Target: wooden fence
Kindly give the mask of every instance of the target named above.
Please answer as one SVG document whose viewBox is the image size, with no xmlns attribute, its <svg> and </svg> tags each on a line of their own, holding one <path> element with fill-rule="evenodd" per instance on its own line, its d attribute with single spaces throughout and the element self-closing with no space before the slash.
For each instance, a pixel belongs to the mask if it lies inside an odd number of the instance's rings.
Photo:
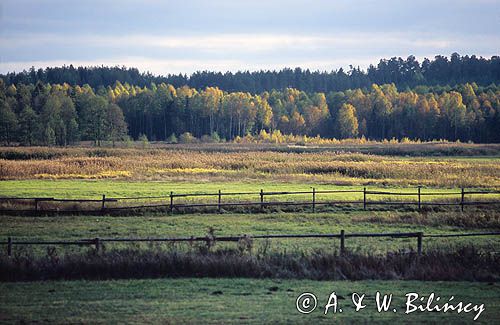
<svg viewBox="0 0 500 325">
<path fill-rule="evenodd" d="M 126 210 L 135 210 L 156 208 L 165 210 L 171 213 L 190 208 L 210 208 L 221 213 L 223 208 L 243 206 L 255 207 L 264 212 L 266 207 L 275 206 L 298 206 L 311 207 L 313 213 L 320 205 L 327 206 L 358 205 L 362 207 L 366 211 L 370 205 L 409 206 L 418 208 L 419 211 L 425 206 L 457 206 L 463 211 L 466 206 L 479 205 L 483 206 L 500 205 L 500 200 L 466 200 L 466 196 L 469 198 L 478 195 L 499 195 L 500 191 L 484 191 L 472 190 L 468 191 L 462 188 L 460 192 L 423 192 L 420 187 L 415 188 L 415 192 L 403 192 L 375 191 L 367 190 L 365 186 L 362 190 L 317 190 L 313 188 L 309 191 L 276 191 L 266 192 L 262 189 L 258 192 L 224 192 L 220 190 L 216 193 L 177 193 L 171 192 L 167 195 L 161 196 L 123 197 L 112 198 L 103 194 L 101 199 L 66 199 L 43 197 L 0 197 L 0 213 L 17 213 L 26 212 L 34 214 L 63 213 L 98 213 L 103 214 Z M 348 193 L 358 193 L 362 199 L 353 201 L 345 200 L 317 200 L 318 195 L 326 195 L 345 194 Z M 294 201 L 265 200 L 266 197 L 286 196 L 298 195 L 309 196 L 310 200 Z M 416 200 L 396 201 L 368 200 L 370 195 L 381 196 L 390 196 L 395 197 L 400 196 L 417 198 Z M 56 205 L 64 203 L 94 204 L 98 208 L 90 209 L 65 209 Z M 258 201 L 243 200 L 239 201 L 223 201 L 223 197 L 231 196 L 243 197 L 248 196 L 260 197 Z M 196 202 L 178 202 L 178 198 L 214 198 L 211 202 L 200 201 Z M 135 201 L 139 203 L 134 205 L 110 206 L 109 203 L 124 202 Z M 426 196 L 444 197 L 449 200 L 422 200 Z M 51 202 L 51 209 L 43 209 L 40 205 L 44 202 Z M 5 203 L 14 203 L 15 208 L 4 208 Z M 156 203 L 146 204 L 148 202 L 156 199 Z M 28 205 L 27 209 L 16 208 Z"/>
<path fill-rule="evenodd" d="M 15 241 L 12 237 L 8 237 L 7 241 L 0 242 L 3 245 L 7 245 L 7 255 L 11 256 L 14 245 L 75 245 L 83 246 L 87 245 L 94 246 L 97 251 L 99 251 L 102 243 L 134 242 L 204 242 L 212 244 L 216 242 L 238 242 L 244 239 L 293 239 L 316 238 L 340 238 L 340 254 L 346 253 L 345 244 L 346 238 L 371 238 L 375 237 L 404 238 L 417 238 L 417 254 L 421 256 L 422 252 L 423 238 L 444 238 L 459 237 L 482 236 L 500 236 L 500 231 L 496 232 L 459 233 L 449 234 L 430 234 L 426 235 L 422 232 L 394 233 L 345 233 L 344 229 L 337 234 L 279 234 L 257 235 L 225 236 L 219 236 L 211 235 L 196 237 L 158 238 L 101 238 L 70 240 L 53 240 L 45 241 L 23 240 Z"/>
</svg>

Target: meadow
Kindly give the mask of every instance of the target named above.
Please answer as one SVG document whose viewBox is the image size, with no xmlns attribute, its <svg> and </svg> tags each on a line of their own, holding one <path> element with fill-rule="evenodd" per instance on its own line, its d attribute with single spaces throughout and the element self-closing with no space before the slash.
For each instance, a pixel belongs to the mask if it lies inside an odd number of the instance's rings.
<svg viewBox="0 0 500 325">
<path fill-rule="evenodd" d="M 39 179 L 43 180 L 76 179 L 106 180 L 113 179 L 144 182 L 162 181 L 200 183 L 214 182 L 225 183 L 246 181 L 253 183 L 288 183 L 342 185 L 405 186 L 456 187 L 477 187 L 496 188 L 500 187 L 500 169 L 499 158 L 495 156 L 475 157 L 428 157 L 386 156 L 363 153 L 347 152 L 330 146 L 318 152 L 314 149 L 297 152 L 293 150 L 282 152 L 283 147 L 279 147 L 275 150 L 265 150 L 252 147 L 240 147 L 228 144 L 217 147 L 209 146 L 207 150 L 197 147 L 193 148 L 180 146 L 155 149 L 99 149 L 77 148 L 62 149 L 58 148 L 0 148 L 0 180 Z"/>
<path fill-rule="evenodd" d="M 14 246 L 14 259 L 6 257 L 4 247 L 0 253 L 2 280 L 11 277 L 4 272 L 27 272 L 27 279 L 44 279 L 60 279 L 55 270 L 75 269 L 96 272 L 100 269 L 105 278 L 127 278 L 113 281 L 61 281 L 1 282 L 0 322 L 42 321 L 55 323 L 72 322 L 119 322 L 127 315 L 130 322 L 172 323 L 192 323 L 202 320 L 206 323 L 318 322 L 331 322 L 332 318 L 341 322 L 434 322 L 439 321 L 466 322 L 469 315 L 426 313 L 406 315 L 399 313 L 378 314 L 374 309 L 359 314 L 350 309 L 342 314 L 325 316 L 319 310 L 309 315 L 302 315 L 295 311 L 295 298 L 306 289 L 326 297 L 332 288 L 346 297 L 355 290 L 372 294 L 377 290 L 387 290 L 400 295 L 396 303 L 402 306 L 404 293 L 417 290 L 452 295 L 465 300 L 487 302 L 486 312 L 478 320 L 482 322 L 498 322 L 498 259 L 493 253 L 500 251 L 500 242 L 496 236 L 450 238 L 424 238 L 422 263 L 412 272 L 416 238 L 350 238 L 345 241 L 349 261 L 338 260 L 339 239 L 256 240 L 242 248 L 240 243 L 216 243 L 212 246 L 181 244 L 104 244 L 100 255 L 91 247 L 67 246 Z M 461 187 L 480 190 L 498 190 L 500 186 L 500 148 L 494 145 L 450 144 L 378 144 L 350 145 L 345 143 L 338 146 L 301 146 L 237 144 L 150 145 L 146 148 L 104 148 L 82 147 L 60 148 L 0 148 L 0 196 L 83 198 L 163 196 L 158 202 L 167 202 L 168 193 L 216 193 L 219 189 L 228 192 L 289 191 L 330 190 L 380 190 L 413 193 L 422 185 L 422 192 L 459 193 Z M 397 209 L 393 211 L 374 208 L 367 211 L 349 206 L 310 213 L 309 208 L 293 212 L 272 209 L 265 213 L 235 212 L 170 214 L 154 211 L 119 216 L 101 215 L 80 215 L 0 216 L 0 241 L 7 238 L 41 240 L 92 238 L 204 236 L 211 233 L 217 236 L 231 235 L 339 233 L 423 232 L 427 234 L 440 234 L 500 231 L 500 215 L 497 208 L 484 209 L 452 207 L 448 209 Z M 163 277 L 153 269 L 158 262 L 172 264 L 181 263 L 185 278 Z M 361 200 L 361 193 L 318 194 L 317 200 Z M 386 281 L 316 281 L 322 278 L 338 279 L 343 277 L 363 279 L 386 279 Z M 217 270 L 230 271 L 234 267 L 237 278 L 217 278 Z M 426 277 L 430 279 L 461 280 L 454 282 L 396 281 Z M 99 275 L 84 274 L 67 275 L 68 279 L 99 279 Z M 456 196 L 425 196 L 425 200 L 458 200 Z M 336 273 L 329 269 L 329 263 L 342 265 Z M 373 195 L 369 199 L 382 200 L 387 196 Z M 309 194 L 292 198 L 310 200 Z M 284 195 L 278 198 L 286 201 L 292 197 Z M 244 198 L 236 196 L 223 199 L 238 200 Z M 380 271 L 380 265 L 387 265 L 385 272 Z M 500 195 L 492 195 L 487 199 L 498 199 Z M 141 269 L 142 264 L 154 267 Z M 280 271 L 281 265 L 290 273 Z"/>
<path fill-rule="evenodd" d="M 214 229 L 215 236 L 281 234 L 318 234 L 339 233 L 342 229 L 349 233 L 417 232 L 422 231 L 426 234 L 440 234 L 493 231 L 500 230 L 500 212 L 472 211 L 468 213 L 434 212 L 423 215 L 416 212 L 398 212 L 376 211 L 368 212 L 354 211 L 352 212 L 320 213 L 225 214 L 193 214 L 166 216 L 160 213 L 137 216 L 114 217 L 104 216 L 78 216 L 26 217 L 2 216 L 0 238 L 5 239 L 9 235 L 16 239 L 49 240 L 61 239 L 68 240 L 80 238 L 173 237 L 206 236 L 210 228 Z M 255 241 L 254 253 L 266 244 L 268 250 L 279 252 L 292 251 L 307 253 L 320 250 L 330 252 L 339 251 L 339 239 L 275 239 Z M 346 240 L 347 249 L 356 253 L 384 254 L 389 251 L 396 251 L 410 249 L 416 250 L 416 240 L 412 238 L 399 239 L 383 238 L 354 238 Z M 439 238 L 425 238 L 423 250 L 444 247 L 450 248 L 474 244 L 478 248 L 488 251 L 496 251 L 500 249 L 500 242 L 493 236 L 483 237 Z M 141 247 L 148 250 L 149 245 L 110 243 L 108 248 Z M 56 247 L 61 253 L 67 251 L 86 251 L 87 247 Z M 217 243 L 214 249 L 237 248 L 235 243 Z M 186 248 L 190 244 L 175 244 L 176 250 Z M 170 247 L 174 244 L 163 244 L 164 247 Z M 47 252 L 43 246 L 41 253 Z"/>
<path fill-rule="evenodd" d="M 104 193 L 108 198 L 158 196 L 164 196 L 152 202 L 168 204 L 170 192 L 177 193 L 255 192 L 253 196 L 223 196 L 224 201 L 245 200 L 258 201 L 260 188 L 266 191 L 310 191 L 313 187 L 317 190 L 361 190 L 365 187 L 370 191 L 388 190 L 403 193 L 416 193 L 416 185 L 424 185 L 421 193 L 460 193 L 460 185 L 482 190 L 497 190 L 500 183 L 500 159 L 496 156 L 480 156 L 479 152 L 496 149 L 495 145 L 446 144 L 393 144 L 392 150 L 399 150 L 400 156 L 373 154 L 368 151 L 392 148 L 383 143 L 371 143 L 364 146 L 349 146 L 351 151 L 363 149 L 365 153 L 345 151 L 349 144 L 343 144 L 343 150 L 330 146 L 301 148 L 299 153 L 287 146 L 262 146 L 235 144 L 157 145 L 153 148 L 100 148 L 82 147 L 60 148 L 0 148 L 1 195 L 12 197 L 40 197 L 100 199 Z M 463 231 L 492 231 L 500 229 L 498 209 L 482 211 L 469 206 L 464 213 L 458 207 L 426 209 L 422 214 L 413 209 L 401 208 L 391 212 L 374 207 L 366 211 L 354 205 L 344 207 L 318 208 L 318 213 L 312 214 L 310 206 L 286 214 L 279 208 L 268 208 L 269 214 L 224 211 L 220 214 L 198 214 L 194 211 L 187 211 L 181 215 L 168 215 L 160 211 L 111 217 L 103 215 L 26 217 L 2 216 L 0 238 L 4 239 L 8 236 L 46 240 L 103 237 L 203 236 L 211 227 L 220 235 L 263 234 L 276 233 L 336 233 L 343 229 L 348 233 L 379 232 L 408 232 L 423 231 L 430 234 Z M 379 253 L 415 246 L 413 240 L 380 240 L 358 238 L 352 242 L 352 250 Z M 430 239 L 424 244 L 431 248 L 444 243 L 455 245 L 475 243 L 483 250 L 499 246 L 495 237 L 456 239 L 452 241 Z M 273 243 L 278 249 L 286 249 L 331 247 L 331 240 L 305 240 L 300 242 L 285 240 Z M 363 193 L 317 194 L 317 202 L 329 200 L 349 201 L 362 200 Z M 476 151 L 477 156 L 431 156 L 450 146 L 456 152 Z M 268 196 L 265 200 L 311 200 L 310 194 Z M 445 200 L 457 202 L 460 195 L 423 195 L 423 201 Z M 371 194 L 368 200 L 417 200 L 415 196 L 395 197 Z M 217 197 L 182 198 L 175 198 L 175 203 L 188 203 L 193 200 L 216 203 Z M 499 199 L 500 194 L 488 195 L 474 195 L 473 199 Z M 420 157 L 407 157 L 407 152 L 428 154 Z M 107 203 L 108 208 L 119 204 Z"/>
<path fill-rule="evenodd" d="M 264 279 L 200 279 L 187 278 L 179 279 L 92 281 L 58 281 L 11 283 L 0 283 L 0 323 L 40 322 L 57 323 L 143 323 L 161 324 L 180 323 L 228 324 L 299 323 L 388 323 L 400 322 L 409 323 L 465 323 L 472 322 L 475 313 L 466 314 L 427 312 L 404 313 L 405 293 L 418 292 L 427 297 L 432 291 L 446 300 L 453 295 L 459 301 L 485 304 L 485 310 L 478 318 L 477 323 L 492 324 L 499 322 L 500 290 L 498 283 L 430 282 L 420 281 L 327 281 Z M 310 314 L 300 314 L 295 308 L 296 299 L 303 292 L 313 292 L 318 298 L 318 308 Z M 397 314 L 392 311 L 380 313 L 376 311 L 374 297 L 377 291 L 386 294 L 392 293 Z M 324 315 L 324 306 L 333 290 L 338 294 L 342 313 Z M 365 293 L 367 307 L 356 313 L 349 297 L 354 292 Z"/>
</svg>

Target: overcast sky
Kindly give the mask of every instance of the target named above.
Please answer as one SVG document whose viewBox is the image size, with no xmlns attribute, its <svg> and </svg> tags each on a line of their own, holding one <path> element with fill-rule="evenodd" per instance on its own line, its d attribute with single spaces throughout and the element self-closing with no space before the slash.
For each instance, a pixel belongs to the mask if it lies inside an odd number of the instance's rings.
<svg viewBox="0 0 500 325">
<path fill-rule="evenodd" d="M 453 52 L 488 57 L 500 54 L 500 0 L 358 0 L 253 0 L 249 1 L 229 0 L 136 0 L 90 0 L 82 1 L 60 0 L 0 0 L 0 72 L 19 71 L 35 66 L 40 67 L 70 65 L 123 65 L 158 74 L 177 73 L 191 73 L 198 70 L 232 71 L 243 70 L 278 69 L 298 66 L 315 70 L 331 70 L 352 65 L 364 68 L 382 58 L 413 55 L 420 59 L 440 54 L 448 56 Z"/>
</svg>

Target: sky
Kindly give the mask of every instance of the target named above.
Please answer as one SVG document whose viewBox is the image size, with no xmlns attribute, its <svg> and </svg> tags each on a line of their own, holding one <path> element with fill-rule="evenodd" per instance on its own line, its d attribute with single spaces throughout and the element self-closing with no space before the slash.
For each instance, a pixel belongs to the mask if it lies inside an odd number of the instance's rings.
<svg viewBox="0 0 500 325">
<path fill-rule="evenodd" d="M 98 65 L 135 67 L 155 74 L 184 73 L 189 74 L 196 71 L 227 71 L 280 69 L 286 67 L 326 71 L 352 66 L 365 68 L 383 58 L 415 56 L 420 60 L 438 55 L 449 56 L 453 53 L 489 57 L 500 54 L 500 0 L 286 0 L 175 0 L 88 0 L 84 1 L 58 0 L 0 0 L 0 73 L 51 66 L 74 65 L 94 66 Z"/>
</svg>

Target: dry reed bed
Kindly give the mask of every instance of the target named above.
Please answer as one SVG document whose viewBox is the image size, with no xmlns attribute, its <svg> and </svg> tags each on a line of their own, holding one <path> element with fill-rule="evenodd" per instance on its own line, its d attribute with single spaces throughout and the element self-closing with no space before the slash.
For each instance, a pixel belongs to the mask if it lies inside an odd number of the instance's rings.
<svg viewBox="0 0 500 325">
<path fill-rule="evenodd" d="M 0 179 L 98 179 L 119 178 L 135 180 L 188 180 L 195 181 L 200 179 L 219 180 L 263 179 L 285 181 L 297 181 L 352 185 L 369 184 L 398 185 L 421 185 L 453 187 L 458 186 L 500 188 L 500 165 L 497 159 L 472 160 L 451 158 L 409 158 L 382 156 L 354 153 L 323 152 L 319 153 L 292 153 L 267 151 L 229 152 L 210 152 L 186 150 L 162 149 L 107 149 L 103 151 L 75 148 L 64 149 L 58 148 L 48 148 L 44 150 L 27 148 L 18 152 L 18 157 L 43 157 L 28 159 L 14 159 L 15 155 L 5 159 L 0 159 Z"/>
<path fill-rule="evenodd" d="M 184 277 L 236 277 L 259 278 L 287 278 L 325 280 L 395 279 L 400 280 L 455 281 L 498 281 L 500 277 L 499 267 L 500 257 L 494 254 L 483 253 L 470 245 L 454 250 L 445 249 L 428 251 L 418 258 L 415 252 L 392 252 L 382 256 L 351 253 L 341 256 L 336 252 L 319 251 L 311 254 L 295 253 L 251 253 L 244 247 L 239 250 L 208 251 L 203 246 L 188 252 L 174 250 L 143 250 L 131 249 L 111 250 L 97 253 L 92 248 L 86 253 L 78 253 L 59 255 L 55 248 L 48 248 L 46 256 L 39 257 L 28 254 L 15 254 L 12 259 L 0 254 L 0 281 L 22 281 L 68 279 L 101 279 Z"/>
</svg>

